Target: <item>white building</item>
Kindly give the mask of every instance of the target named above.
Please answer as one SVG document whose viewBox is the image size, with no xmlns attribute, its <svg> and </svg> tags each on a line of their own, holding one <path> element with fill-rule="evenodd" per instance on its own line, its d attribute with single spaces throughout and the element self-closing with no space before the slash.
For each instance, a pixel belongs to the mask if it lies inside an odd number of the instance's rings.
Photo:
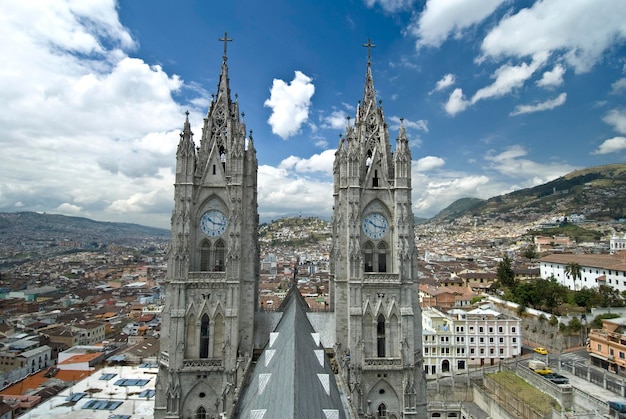
<svg viewBox="0 0 626 419">
<path fill-rule="evenodd" d="M 500 313 L 490 308 L 479 308 L 469 311 L 454 309 L 447 313 L 441 311 L 434 308 L 425 308 L 423 312 L 423 330 L 424 368 L 428 378 L 432 378 L 445 374 L 465 372 L 470 368 L 488 365 L 493 365 L 502 359 L 512 358 L 521 354 L 522 339 L 521 330 L 521 320 L 516 317 Z"/>
<path fill-rule="evenodd" d="M 592 288 L 601 285 L 605 285 L 613 287 L 620 293 L 626 290 L 626 258 L 624 252 L 619 252 L 614 254 L 554 254 L 548 255 L 540 259 L 540 274 L 542 279 L 548 279 L 554 276 L 558 283 L 568 287 L 570 289 L 579 290 L 583 288 Z M 571 263 L 576 263 L 581 267 L 579 279 L 565 273 Z"/>
</svg>

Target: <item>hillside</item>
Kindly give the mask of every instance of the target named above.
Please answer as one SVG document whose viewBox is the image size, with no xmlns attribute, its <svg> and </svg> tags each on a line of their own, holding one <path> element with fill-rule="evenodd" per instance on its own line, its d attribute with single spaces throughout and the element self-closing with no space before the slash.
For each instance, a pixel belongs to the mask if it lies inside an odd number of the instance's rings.
<svg viewBox="0 0 626 419">
<path fill-rule="evenodd" d="M 79 242 L 85 245 L 81 247 L 95 247 L 112 244 L 134 246 L 147 241 L 156 240 L 169 240 L 170 236 L 169 230 L 161 229 L 126 223 L 100 222 L 85 218 L 43 213 L 27 212 L 17 212 L 13 213 L 0 213 L 0 245 L 9 246 L 18 243 L 38 243 L 42 246 L 58 245 L 63 242 Z"/>
<path fill-rule="evenodd" d="M 545 184 L 482 200 L 467 198 L 458 200 L 440 212 L 430 221 L 451 221 L 457 218 L 470 217 L 507 221 L 531 221 L 549 217 L 567 216 L 573 214 L 584 215 L 586 219 L 609 221 L 626 218 L 626 164 L 613 164 L 584 169 L 575 171 Z"/>
</svg>

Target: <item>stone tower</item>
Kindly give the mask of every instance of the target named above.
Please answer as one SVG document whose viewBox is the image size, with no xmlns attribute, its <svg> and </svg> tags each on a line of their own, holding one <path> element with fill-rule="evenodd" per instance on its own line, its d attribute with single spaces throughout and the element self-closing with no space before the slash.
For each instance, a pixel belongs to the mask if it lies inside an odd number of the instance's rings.
<svg viewBox="0 0 626 419">
<path fill-rule="evenodd" d="M 359 102 L 353 124 L 349 120 L 345 135 L 341 137 L 335 158 L 334 171 L 333 249 L 331 255 L 331 272 L 334 276 L 332 307 L 335 313 L 336 329 L 335 336 L 336 354 L 342 377 L 348 388 L 354 417 L 426 418 L 426 383 L 423 369 L 421 312 L 418 301 L 417 264 L 411 196 L 411 156 L 404 126 L 400 127 L 395 149 L 392 153 L 381 101 L 377 102 L 372 76 L 370 52 L 373 45 L 368 40 L 368 59 L 363 99 Z"/>
<path fill-rule="evenodd" d="M 195 147 L 188 117 L 185 121 L 176 155 L 175 202 L 171 224 L 171 244 L 166 282 L 166 302 L 162 317 L 161 349 L 155 399 L 155 418 L 217 417 L 222 412 L 230 416 L 246 370 L 251 361 L 254 318 L 257 304 L 259 258 L 257 192 L 257 160 L 251 133 L 248 137 L 238 102 L 231 99 L 227 64 L 226 45 L 229 40 L 226 35 L 219 40 L 224 42 L 224 54 L 218 86 L 205 119 L 199 147 Z"/>
</svg>

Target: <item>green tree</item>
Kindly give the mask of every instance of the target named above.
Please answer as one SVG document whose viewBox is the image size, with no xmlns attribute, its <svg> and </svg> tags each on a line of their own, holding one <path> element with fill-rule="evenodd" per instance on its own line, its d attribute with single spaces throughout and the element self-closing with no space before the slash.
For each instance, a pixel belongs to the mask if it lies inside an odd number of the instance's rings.
<svg viewBox="0 0 626 419">
<path fill-rule="evenodd" d="M 576 280 L 582 278 L 582 269 L 580 265 L 576 262 L 572 262 L 567 265 L 565 269 L 565 275 L 572 278 L 574 283 L 574 290 L 576 290 Z"/>
<path fill-rule="evenodd" d="M 529 260 L 531 264 L 533 262 L 532 261 L 538 257 L 538 254 L 534 245 L 528 245 L 523 252 L 523 256 Z"/>
<path fill-rule="evenodd" d="M 502 261 L 499 262 L 497 268 L 497 276 L 498 280 L 503 286 L 508 287 L 511 291 L 515 289 L 517 285 L 517 280 L 516 280 L 514 271 L 512 267 L 512 263 L 508 255 L 504 253 Z"/>
</svg>

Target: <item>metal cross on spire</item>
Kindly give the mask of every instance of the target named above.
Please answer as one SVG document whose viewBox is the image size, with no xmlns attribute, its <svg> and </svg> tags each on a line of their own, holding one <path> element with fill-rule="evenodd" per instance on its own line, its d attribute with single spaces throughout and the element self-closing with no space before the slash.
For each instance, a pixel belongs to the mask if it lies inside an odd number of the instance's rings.
<svg viewBox="0 0 626 419">
<path fill-rule="evenodd" d="M 368 37 L 368 41 L 367 44 L 363 44 L 363 47 L 367 47 L 368 49 L 368 65 L 371 64 L 371 48 L 377 47 L 376 46 L 376 45 L 371 43 L 371 41 Z"/>
<path fill-rule="evenodd" d="M 225 32 L 223 38 L 218 38 L 219 41 L 223 41 L 224 43 L 224 48 L 223 61 L 227 61 L 227 42 L 231 42 L 232 40 L 232 38 L 228 38 L 227 36 L 227 32 Z"/>
</svg>

